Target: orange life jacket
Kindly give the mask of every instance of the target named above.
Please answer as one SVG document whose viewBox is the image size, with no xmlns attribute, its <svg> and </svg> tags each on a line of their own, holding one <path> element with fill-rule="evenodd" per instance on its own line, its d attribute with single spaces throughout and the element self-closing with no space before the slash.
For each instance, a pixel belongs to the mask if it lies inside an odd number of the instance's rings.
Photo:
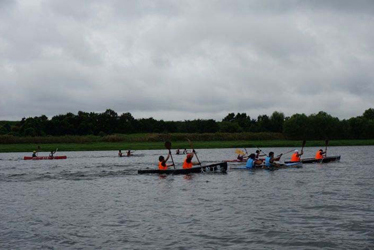
<svg viewBox="0 0 374 250">
<path fill-rule="evenodd" d="M 187 157 L 184 161 L 183 165 L 183 169 L 188 169 L 193 167 L 193 165 L 192 160 L 189 164 L 187 161 Z"/>
<path fill-rule="evenodd" d="M 291 162 L 300 162 L 300 157 L 298 156 L 298 152 L 295 152 L 291 157 Z"/>
<path fill-rule="evenodd" d="M 321 151 L 317 151 L 316 156 L 315 154 L 315 159 L 319 159 L 317 160 L 323 159 L 323 154 L 322 156 Z"/>
<path fill-rule="evenodd" d="M 166 162 L 164 167 L 162 164 L 163 162 L 160 161 L 159 164 L 158 168 L 159 166 L 159 170 L 167 170 Z"/>
</svg>

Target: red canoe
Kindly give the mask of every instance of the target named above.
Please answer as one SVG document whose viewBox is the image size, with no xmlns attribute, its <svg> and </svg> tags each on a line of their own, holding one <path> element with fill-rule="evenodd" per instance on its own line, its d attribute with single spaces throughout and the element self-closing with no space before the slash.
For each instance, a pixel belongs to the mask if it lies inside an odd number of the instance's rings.
<svg viewBox="0 0 374 250">
<path fill-rule="evenodd" d="M 51 157 L 47 156 L 43 156 L 33 157 L 26 156 L 25 155 L 24 160 L 48 160 L 67 159 L 67 156 L 55 156 Z"/>
</svg>

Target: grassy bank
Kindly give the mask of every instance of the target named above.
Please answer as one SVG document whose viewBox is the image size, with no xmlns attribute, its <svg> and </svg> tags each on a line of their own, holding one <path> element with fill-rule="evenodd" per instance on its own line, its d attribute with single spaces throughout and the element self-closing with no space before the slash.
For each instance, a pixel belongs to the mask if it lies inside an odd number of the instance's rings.
<svg viewBox="0 0 374 250">
<path fill-rule="evenodd" d="M 126 150 L 127 149 L 137 150 L 160 149 L 165 149 L 163 142 L 94 142 L 90 143 L 46 143 L 36 144 L 32 143 L 12 144 L 0 144 L 0 152 L 31 152 L 39 147 L 41 152 L 46 152 L 57 148 L 61 151 L 87 151 L 110 150 L 114 150 L 116 151 L 120 149 Z M 194 148 L 254 148 L 258 147 L 262 148 L 271 147 L 290 147 L 301 148 L 302 141 L 280 140 L 245 141 L 193 141 Z M 336 140 L 334 141 L 329 141 L 329 146 L 349 146 L 370 145 L 374 145 L 374 140 Z M 190 147 L 187 141 L 177 141 L 172 143 L 172 148 L 174 149 L 178 148 L 182 149 Z M 306 147 L 317 146 L 323 147 L 326 143 L 323 141 L 307 141 Z"/>
</svg>

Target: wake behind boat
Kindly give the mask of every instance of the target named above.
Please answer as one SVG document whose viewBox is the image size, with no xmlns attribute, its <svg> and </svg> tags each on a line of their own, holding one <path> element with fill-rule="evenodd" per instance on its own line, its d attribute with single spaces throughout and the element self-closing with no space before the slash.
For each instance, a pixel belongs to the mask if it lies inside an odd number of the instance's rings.
<svg viewBox="0 0 374 250">
<path fill-rule="evenodd" d="M 226 173 L 227 171 L 227 165 L 226 161 L 221 163 L 217 163 L 204 166 L 192 167 L 193 168 L 183 169 L 170 169 L 164 170 L 154 169 L 150 169 L 138 170 L 138 174 L 174 174 L 172 175 L 181 174 L 199 173 L 210 172 L 217 172 Z"/>
</svg>

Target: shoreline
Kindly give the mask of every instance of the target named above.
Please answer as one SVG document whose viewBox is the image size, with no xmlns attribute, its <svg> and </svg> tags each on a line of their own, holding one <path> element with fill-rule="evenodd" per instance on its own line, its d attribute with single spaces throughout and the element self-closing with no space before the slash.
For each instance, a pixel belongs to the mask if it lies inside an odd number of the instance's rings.
<svg viewBox="0 0 374 250">
<path fill-rule="evenodd" d="M 108 151 L 129 150 L 127 149 L 136 150 L 146 150 L 165 149 L 164 142 L 94 142 L 90 143 L 54 143 L 34 144 L 36 143 L 28 144 L 0 144 L 0 153 L 23 152 L 31 152 L 39 147 L 39 152 L 48 152 L 57 148 L 58 148 L 58 151 Z M 251 149 L 249 148 L 287 147 L 294 147 L 298 149 L 301 148 L 302 141 L 280 140 L 265 140 L 261 141 L 193 141 L 194 148 L 199 149 L 230 148 L 244 148 Z M 330 140 L 328 146 L 370 146 L 374 145 L 374 140 Z M 191 148 L 187 141 L 177 141 L 172 143 L 172 152 L 179 148 L 183 150 L 184 148 L 189 149 Z M 305 147 L 325 147 L 325 141 L 307 141 Z"/>
</svg>

